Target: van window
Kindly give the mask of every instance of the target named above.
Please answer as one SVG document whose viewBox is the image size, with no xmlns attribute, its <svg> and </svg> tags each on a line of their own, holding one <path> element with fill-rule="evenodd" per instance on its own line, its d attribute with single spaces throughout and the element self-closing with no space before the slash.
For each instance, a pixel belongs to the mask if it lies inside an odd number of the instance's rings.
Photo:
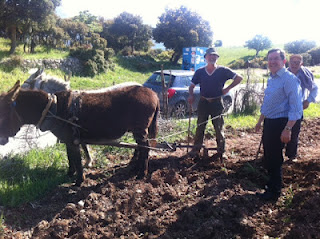
<svg viewBox="0 0 320 239">
<path fill-rule="evenodd" d="M 147 82 L 150 83 L 160 85 L 162 84 L 161 75 L 162 74 L 155 73 L 153 74 L 149 77 L 149 78 Z M 167 86 L 170 81 L 170 77 L 171 79 L 171 83 L 174 79 L 174 76 L 170 75 L 166 75 L 165 73 L 164 77 L 165 79 L 165 83 Z"/>
</svg>

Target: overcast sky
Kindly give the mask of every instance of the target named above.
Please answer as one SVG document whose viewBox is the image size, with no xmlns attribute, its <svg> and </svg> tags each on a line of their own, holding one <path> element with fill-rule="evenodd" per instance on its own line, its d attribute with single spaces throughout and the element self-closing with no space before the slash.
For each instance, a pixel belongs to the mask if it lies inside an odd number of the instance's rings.
<svg viewBox="0 0 320 239">
<path fill-rule="evenodd" d="M 116 17 L 121 13 L 125 11 L 134 15 L 138 15 L 142 17 L 143 23 L 155 27 L 158 21 L 160 16 L 164 13 L 166 8 L 178 8 L 182 5 L 187 7 L 190 10 L 198 13 L 205 20 L 209 22 L 214 33 L 214 41 L 218 40 L 222 40 L 224 46 L 243 46 L 246 41 L 259 34 L 269 37 L 274 44 L 280 44 L 303 39 L 315 41 L 320 45 L 320 13 L 319 15 L 320 4 L 320 0 L 223 0 L 137 0 L 120 0 L 116 1 L 104 0 L 62 0 L 62 4 L 57 10 L 59 17 L 72 17 L 79 14 L 80 11 L 89 10 L 90 13 L 96 16 L 101 16 L 107 19 L 112 19 Z"/>
</svg>

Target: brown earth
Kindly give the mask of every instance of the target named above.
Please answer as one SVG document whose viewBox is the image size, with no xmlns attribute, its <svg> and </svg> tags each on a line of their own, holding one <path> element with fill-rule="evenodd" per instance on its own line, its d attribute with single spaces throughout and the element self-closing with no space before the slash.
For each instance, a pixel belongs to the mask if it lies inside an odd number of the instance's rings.
<svg viewBox="0 0 320 239">
<path fill-rule="evenodd" d="M 5 208 L 5 225 L 4 232 L 5 238 L 165 238 L 276 238 L 320 238 L 320 134 L 320 119 L 304 121 L 300 138 L 299 157 L 297 162 L 286 161 L 283 166 L 284 186 L 281 196 L 277 202 L 264 202 L 255 197 L 255 192 L 261 192 L 266 179 L 261 159 L 255 160 L 261 136 L 251 130 L 237 131 L 230 128 L 226 129 L 228 159 L 225 164 L 220 164 L 213 151 L 209 151 L 209 157 L 202 157 L 197 160 L 185 156 L 186 150 L 179 150 L 168 153 L 154 153 L 150 161 L 150 174 L 147 179 L 137 180 L 128 162 L 101 169 L 91 169 L 86 171 L 86 179 L 81 188 L 69 184 L 65 184 L 52 191 L 41 200 L 15 208 Z M 215 143 L 213 139 L 206 139 L 207 147 L 214 147 Z"/>
</svg>

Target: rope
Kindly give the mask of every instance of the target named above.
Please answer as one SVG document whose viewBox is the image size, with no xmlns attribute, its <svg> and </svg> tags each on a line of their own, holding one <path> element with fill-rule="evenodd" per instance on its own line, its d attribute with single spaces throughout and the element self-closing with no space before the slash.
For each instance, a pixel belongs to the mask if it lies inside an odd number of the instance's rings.
<svg viewBox="0 0 320 239">
<path fill-rule="evenodd" d="M 50 117 L 52 117 L 67 123 L 72 125 L 78 128 L 80 128 L 86 131 L 87 131 L 89 130 L 85 129 L 79 125 L 68 120 L 62 118 L 53 114 L 53 113 L 49 111 L 48 113 L 52 116 Z"/>
<path fill-rule="evenodd" d="M 183 130 L 169 135 L 161 137 L 151 139 L 147 139 L 150 141 L 153 140 L 160 141 L 158 140 L 163 139 L 161 140 L 172 137 L 176 135 L 181 134 L 188 131 L 188 128 L 187 130 Z M 199 124 L 193 125 L 191 129 L 193 130 L 195 128 L 203 124 L 207 124 L 210 120 L 213 120 L 218 118 L 222 116 L 224 116 L 227 114 L 221 114 L 217 116 L 216 116 L 205 121 Z"/>
</svg>

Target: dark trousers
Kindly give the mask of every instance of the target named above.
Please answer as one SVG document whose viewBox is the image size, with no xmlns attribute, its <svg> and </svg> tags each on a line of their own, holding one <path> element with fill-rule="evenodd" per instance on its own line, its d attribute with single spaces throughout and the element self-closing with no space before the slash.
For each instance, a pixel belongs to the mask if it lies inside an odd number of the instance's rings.
<svg viewBox="0 0 320 239">
<path fill-rule="evenodd" d="M 264 121 L 263 135 L 262 138 L 264 150 L 264 160 L 265 166 L 268 172 L 269 179 L 267 183 L 268 190 L 274 193 L 280 193 L 282 186 L 282 165 L 284 160 L 283 157 L 283 149 L 285 144 L 280 141 L 281 134 L 288 120 L 287 118 L 283 118 L 271 119 L 266 118 Z"/>
<path fill-rule="evenodd" d="M 196 133 L 194 143 L 194 150 L 200 150 L 203 143 L 204 134 L 206 126 L 209 116 L 211 116 L 216 135 L 217 148 L 218 153 L 225 153 L 225 148 L 224 125 L 224 120 L 222 114 L 224 107 L 221 98 L 215 100 L 210 102 L 205 99 L 201 98 L 199 102 L 197 110 L 198 112 L 198 116 Z"/>
<path fill-rule="evenodd" d="M 297 120 L 293 128 L 292 127 L 291 140 L 286 146 L 286 150 L 285 155 L 289 158 L 295 158 L 297 155 L 298 141 L 301 125 L 302 119 L 298 120 Z"/>
</svg>

